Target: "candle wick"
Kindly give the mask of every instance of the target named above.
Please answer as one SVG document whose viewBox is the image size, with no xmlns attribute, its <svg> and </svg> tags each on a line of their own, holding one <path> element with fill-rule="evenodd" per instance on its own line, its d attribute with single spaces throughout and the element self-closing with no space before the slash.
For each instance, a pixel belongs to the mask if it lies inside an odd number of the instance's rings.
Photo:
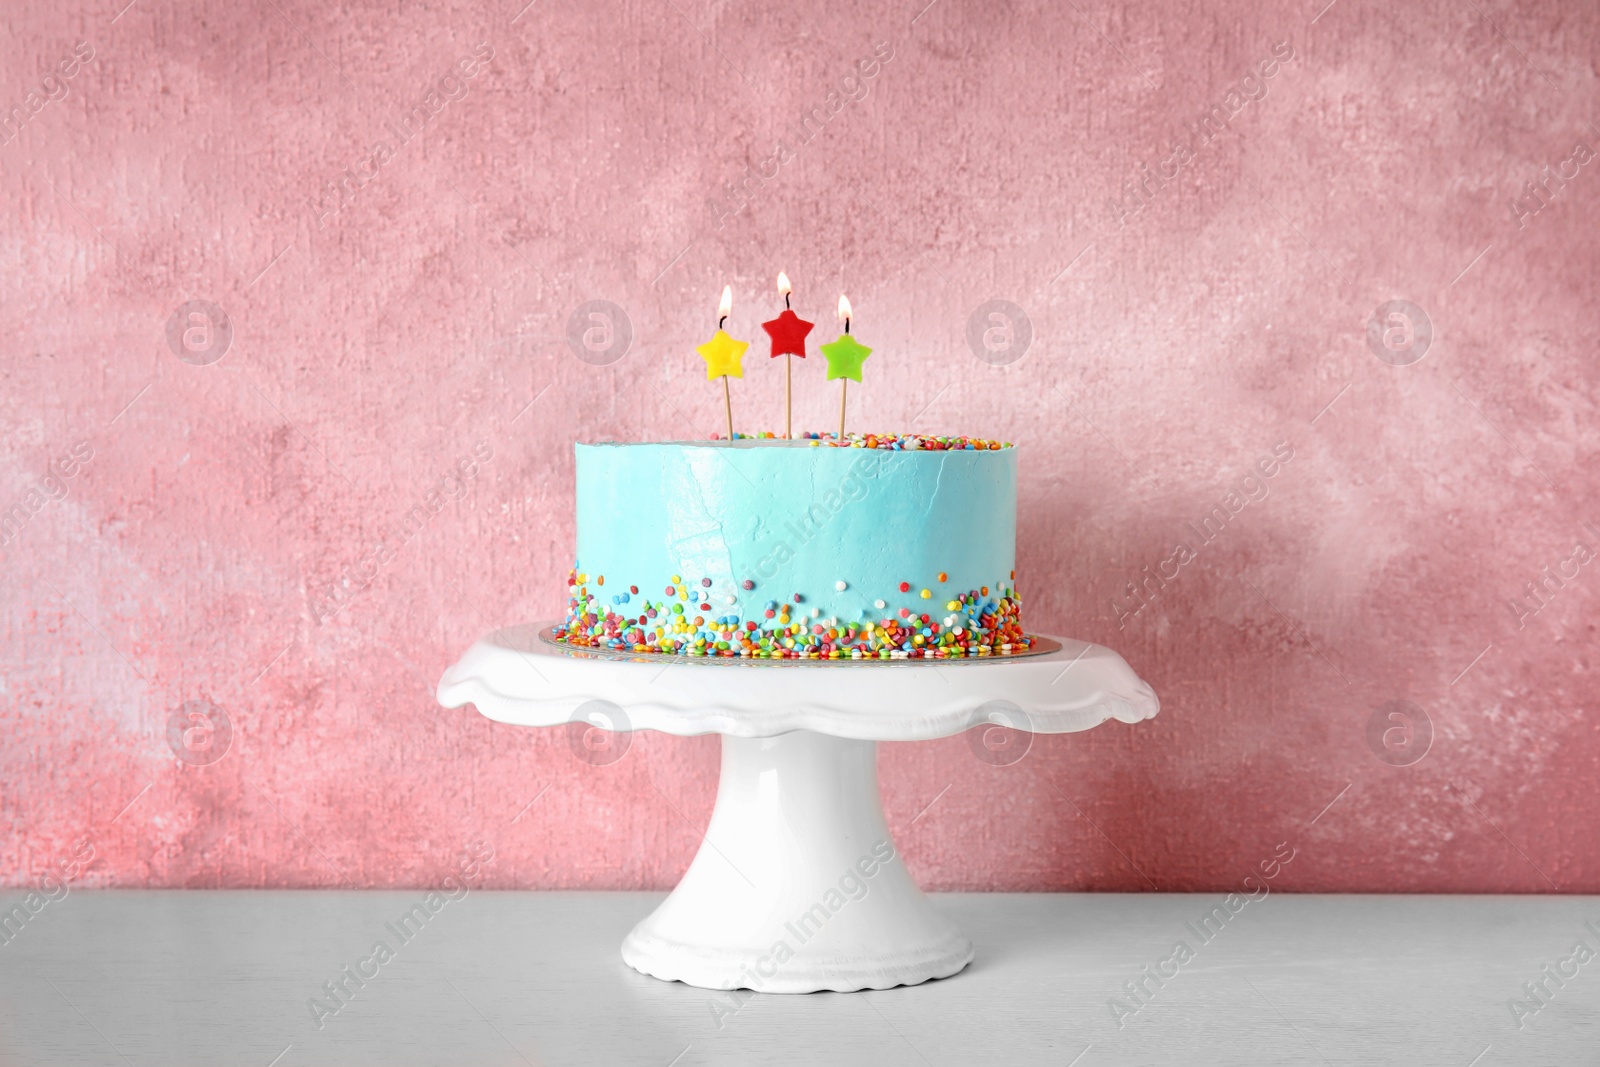
<svg viewBox="0 0 1600 1067">
<path fill-rule="evenodd" d="M 850 318 L 847 316 L 844 323 L 844 332 L 849 335 L 850 329 Z"/>
<path fill-rule="evenodd" d="M 787 311 L 790 307 L 790 294 L 785 292 L 785 307 Z"/>
<path fill-rule="evenodd" d="M 719 322 L 718 329 L 722 329 L 725 323 L 727 316 L 723 316 L 719 318 Z"/>
</svg>

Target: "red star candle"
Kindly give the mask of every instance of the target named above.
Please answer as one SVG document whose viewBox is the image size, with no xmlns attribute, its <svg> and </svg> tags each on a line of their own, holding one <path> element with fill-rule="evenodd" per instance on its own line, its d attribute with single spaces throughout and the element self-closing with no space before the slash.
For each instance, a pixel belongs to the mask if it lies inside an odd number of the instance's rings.
<svg viewBox="0 0 1600 1067">
<path fill-rule="evenodd" d="M 815 324 L 801 319 L 788 307 L 792 288 L 786 273 L 780 272 L 777 279 L 778 290 L 784 298 L 785 308 L 778 317 L 762 324 L 771 339 L 771 359 L 781 355 L 785 356 L 785 438 L 792 438 L 792 397 L 791 356 L 805 357 L 805 339 Z"/>
</svg>

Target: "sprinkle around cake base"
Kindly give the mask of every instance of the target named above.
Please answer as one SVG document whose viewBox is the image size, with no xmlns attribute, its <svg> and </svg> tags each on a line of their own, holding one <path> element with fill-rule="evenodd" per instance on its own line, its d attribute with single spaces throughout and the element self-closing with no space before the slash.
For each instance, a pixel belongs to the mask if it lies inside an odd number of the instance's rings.
<svg viewBox="0 0 1600 1067">
<path fill-rule="evenodd" d="M 544 644 L 567 653 L 573 657 L 661 664 L 697 664 L 708 665 L 741 664 L 752 666 L 831 666 L 845 668 L 858 668 L 872 666 L 931 666 L 1002 662 L 1050 654 L 1062 650 L 1060 643 L 1048 637 L 1027 635 L 1027 647 L 958 656 L 914 656 L 904 653 L 885 658 L 864 655 L 859 658 L 810 656 L 763 657 L 717 653 L 695 655 L 579 645 L 557 636 L 560 626 L 540 627 L 539 640 Z"/>
</svg>

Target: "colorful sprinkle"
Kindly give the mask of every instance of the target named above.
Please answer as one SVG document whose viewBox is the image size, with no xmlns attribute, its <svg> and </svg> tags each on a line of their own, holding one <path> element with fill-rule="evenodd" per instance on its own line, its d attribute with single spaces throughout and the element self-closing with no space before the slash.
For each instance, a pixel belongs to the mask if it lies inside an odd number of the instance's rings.
<svg viewBox="0 0 1600 1067">
<path fill-rule="evenodd" d="M 870 433 L 847 433 L 842 441 L 833 433 L 809 434 L 803 435 L 811 441 L 813 447 L 841 447 L 864 448 L 898 451 L 956 451 L 960 450 L 983 451 L 1007 449 L 1013 447 L 1010 442 L 960 436 L 941 437 L 916 434 Z"/>
<path fill-rule="evenodd" d="M 921 598 L 926 599 L 930 599 L 932 594 L 930 590 L 926 588 L 923 588 L 920 593 Z"/>
<path fill-rule="evenodd" d="M 900 592 L 904 593 L 910 591 L 911 587 L 909 582 L 901 581 L 898 587 Z"/>
<path fill-rule="evenodd" d="M 835 584 L 836 591 L 845 591 L 848 587 L 848 583 L 843 580 L 838 580 Z"/>
<path fill-rule="evenodd" d="M 741 582 L 742 589 L 751 590 L 755 588 L 754 580 L 746 579 Z"/>
<path fill-rule="evenodd" d="M 734 598 L 722 596 L 733 610 L 728 615 L 712 616 L 710 597 L 696 597 L 687 604 L 672 602 L 626 606 L 637 586 L 602 598 L 586 588 L 587 577 L 574 567 L 568 578 L 569 600 L 566 620 L 552 631 L 557 640 L 576 646 L 632 652 L 711 657 L 874 660 L 1006 656 L 1026 651 L 1034 644 L 1020 626 L 1020 602 L 1009 585 L 995 590 L 991 600 L 989 586 L 940 601 L 952 614 L 937 618 L 899 607 L 898 617 L 870 616 L 863 607 L 860 620 L 823 616 L 820 607 L 798 608 L 791 619 L 791 604 L 770 599 L 748 619 L 741 618 Z M 668 596 L 689 600 L 680 578 L 670 589 Z M 872 600 L 879 613 L 888 610 L 886 599 Z M 794 604 L 803 603 L 805 595 L 792 593 Z M 686 607 L 697 606 L 701 614 L 685 614 Z"/>
<path fill-rule="evenodd" d="M 940 572 L 938 575 L 938 581 L 942 583 L 948 581 L 948 574 L 945 572 Z"/>
</svg>

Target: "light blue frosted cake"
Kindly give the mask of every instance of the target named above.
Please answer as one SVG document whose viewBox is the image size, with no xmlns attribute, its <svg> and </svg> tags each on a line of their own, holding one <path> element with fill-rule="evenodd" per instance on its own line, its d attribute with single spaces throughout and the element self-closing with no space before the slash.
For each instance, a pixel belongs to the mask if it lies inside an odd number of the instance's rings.
<svg viewBox="0 0 1600 1067">
<path fill-rule="evenodd" d="M 841 444 L 829 438 L 577 445 L 577 563 L 570 575 L 568 617 L 552 633 L 557 640 L 582 647 L 697 656 L 748 656 L 764 658 L 942 658 L 1022 652 L 1031 643 L 1021 629 L 1014 574 L 1017 469 L 1015 449 L 999 442 L 906 435 L 852 435 Z"/>
</svg>

